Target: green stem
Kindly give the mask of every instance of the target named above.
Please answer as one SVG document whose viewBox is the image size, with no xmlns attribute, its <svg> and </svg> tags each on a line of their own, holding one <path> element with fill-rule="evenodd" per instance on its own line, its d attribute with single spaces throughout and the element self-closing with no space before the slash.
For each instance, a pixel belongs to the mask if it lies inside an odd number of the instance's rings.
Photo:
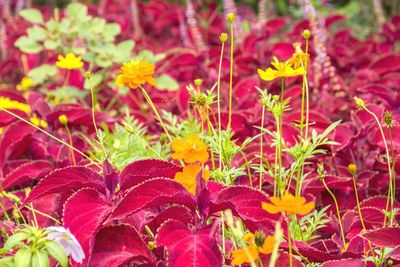
<svg viewBox="0 0 400 267">
<path fill-rule="evenodd" d="M 141 86 L 140 86 L 143 95 L 148 103 L 152 109 L 155 115 L 157 120 L 158 120 L 169 140 L 172 144 L 172 139 L 164 123 L 155 106 L 150 97 L 147 93 L 145 89 Z"/>
<path fill-rule="evenodd" d="M 263 166 L 263 129 L 265 117 L 265 113 L 266 107 L 265 105 L 262 105 L 261 123 L 260 132 L 260 163 L 259 167 L 260 171 L 259 180 L 259 189 L 262 190 L 263 176 L 263 170 L 262 172 Z"/>
<path fill-rule="evenodd" d="M 67 124 L 65 124 L 65 128 L 67 132 L 68 137 L 70 145 L 70 147 L 74 147 L 73 144 L 72 137 L 71 133 Z M 72 161 L 74 166 L 78 165 L 76 163 L 75 155 L 74 154 L 74 150 L 70 148 L 70 152 Z"/>
<path fill-rule="evenodd" d="M 338 216 L 338 220 L 340 229 L 341 236 L 344 248 L 348 247 L 347 246 L 347 244 L 345 240 L 345 237 L 343 228 L 342 223 L 339 206 L 336 198 L 334 194 L 329 188 L 324 179 L 322 179 L 322 181 L 324 185 L 325 188 L 331 196 L 334 202 L 336 210 Z"/>
<path fill-rule="evenodd" d="M 228 123 L 227 127 L 228 131 L 230 130 L 231 126 L 232 108 L 233 88 L 233 62 L 234 42 L 234 33 L 233 22 L 230 22 L 230 69 L 229 88 L 229 106 Z"/>
<path fill-rule="evenodd" d="M 392 188 L 393 181 L 391 165 L 391 160 L 388 147 L 384 133 L 380 122 L 377 116 L 365 106 L 364 108 L 375 120 L 376 121 L 380 131 L 384 144 L 386 153 L 388 170 L 389 174 L 389 191 L 390 191 L 394 190 Z M 387 200 L 388 202 L 390 198 L 391 203 L 394 203 L 394 195 L 390 193 L 391 195 L 389 199 L 389 196 Z M 384 222 L 384 228 L 386 225 L 386 217 L 385 215 Z M 392 219 L 389 225 L 392 226 L 393 222 L 393 220 Z M 386 209 L 386 215 L 388 211 L 388 206 Z"/>
<path fill-rule="evenodd" d="M 218 73 L 217 88 L 217 98 L 218 126 L 218 133 L 219 153 L 219 169 L 222 169 L 223 156 L 222 149 L 222 145 L 221 126 L 221 106 L 220 108 L 221 102 L 220 94 L 221 82 L 221 78 L 222 64 L 224 49 L 224 42 L 222 42 L 221 52 L 220 57 Z"/>
</svg>

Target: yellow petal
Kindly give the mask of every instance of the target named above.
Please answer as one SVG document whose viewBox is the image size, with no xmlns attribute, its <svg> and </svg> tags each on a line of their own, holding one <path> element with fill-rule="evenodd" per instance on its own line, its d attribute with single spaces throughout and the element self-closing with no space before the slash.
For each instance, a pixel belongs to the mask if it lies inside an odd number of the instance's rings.
<svg viewBox="0 0 400 267">
<path fill-rule="evenodd" d="M 276 214 L 282 211 L 283 211 L 282 207 L 277 206 L 264 202 L 262 202 L 262 209 L 263 209 L 269 213 L 272 214 Z"/>
</svg>

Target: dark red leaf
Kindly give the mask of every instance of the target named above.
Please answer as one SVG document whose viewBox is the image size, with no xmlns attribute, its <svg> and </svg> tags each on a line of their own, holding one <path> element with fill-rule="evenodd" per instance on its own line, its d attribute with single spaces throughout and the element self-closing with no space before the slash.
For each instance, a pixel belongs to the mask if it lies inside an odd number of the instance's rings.
<svg viewBox="0 0 400 267">
<path fill-rule="evenodd" d="M 400 245 L 400 228 L 390 227 L 384 227 L 386 228 L 381 228 L 372 230 L 362 234 L 363 237 L 375 245 L 382 247 L 395 247 Z"/>
<path fill-rule="evenodd" d="M 128 264 L 135 266 L 139 264 L 146 264 L 147 267 L 151 261 L 151 255 L 146 244 L 135 229 L 131 226 L 122 224 L 123 225 L 117 225 L 107 226 L 100 230 L 97 234 L 92 256 L 89 263 L 89 267 L 116 267 Z"/>
</svg>

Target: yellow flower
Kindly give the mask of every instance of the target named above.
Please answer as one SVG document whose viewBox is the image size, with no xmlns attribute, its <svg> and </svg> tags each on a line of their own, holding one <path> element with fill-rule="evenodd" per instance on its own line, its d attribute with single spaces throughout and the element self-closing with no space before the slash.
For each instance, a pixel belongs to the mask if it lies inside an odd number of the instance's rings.
<svg viewBox="0 0 400 267">
<path fill-rule="evenodd" d="M 277 78 L 290 77 L 298 76 L 299 75 L 303 75 L 306 73 L 304 68 L 303 67 L 295 68 L 295 69 L 287 62 L 280 62 L 276 57 L 272 57 L 274 58 L 274 62 L 271 62 L 272 66 L 276 69 L 269 68 L 264 71 L 260 69 L 257 70 L 259 75 L 262 80 L 269 81 L 273 80 Z"/>
<path fill-rule="evenodd" d="M 83 67 L 83 63 L 81 59 L 81 56 L 76 56 L 72 53 L 67 53 L 65 56 L 65 57 L 61 55 L 58 56 L 58 61 L 56 62 L 56 66 L 62 69 L 66 69 L 70 70 L 75 69 L 79 69 Z"/>
<path fill-rule="evenodd" d="M 0 133 L 1 135 L 4 131 L 4 128 L 0 128 Z"/>
<path fill-rule="evenodd" d="M 64 114 L 60 115 L 58 118 L 59 122 L 63 125 L 66 125 L 68 122 L 68 117 Z"/>
<path fill-rule="evenodd" d="M 260 257 L 260 253 L 267 255 L 272 253 L 275 244 L 275 240 L 274 236 L 267 236 L 267 238 L 263 232 L 256 232 L 255 234 L 251 233 L 247 233 L 244 237 L 244 241 L 246 242 L 248 246 L 244 248 L 237 249 L 232 252 L 232 260 L 231 265 L 240 265 L 246 263 L 251 263 L 256 261 Z"/>
<path fill-rule="evenodd" d="M 199 164 L 194 164 L 192 165 L 187 165 L 184 167 L 182 172 L 177 172 L 174 177 L 176 181 L 182 185 L 193 195 L 195 195 L 196 191 L 196 179 L 201 169 L 201 165 Z"/>
<path fill-rule="evenodd" d="M 309 54 L 304 52 L 301 48 L 301 44 L 299 43 L 294 43 L 293 45 L 295 49 L 295 53 L 292 56 L 287 62 L 289 65 L 293 66 L 294 69 L 298 69 L 298 68 L 302 67 L 307 70 L 310 62 L 310 56 Z"/>
<path fill-rule="evenodd" d="M 23 103 L 4 97 L 0 97 L 0 107 L 4 109 L 10 109 L 19 110 L 29 114 L 31 110 L 30 111 L 30 106 L 27 104 Z"/>
<path fill-rule="evenodd" d="M 175 152 L 170 156 L 174 159 L 179 160 L 183 160 L 187 163 L 191 163 L 198 162 L 204 163 L 208 161 L 209 155 L 207 151 L 207 145 L 203 142 L 202 142 L 200 138 L 195 135 L 190 135 L 186 140 L 178 138 L 172 141 L 172 148 Z"/>
<path fill-rule="evenodd" d="M 17 85 L 17 90 L 20 91 L 25 91 L 27 90 L 34 85 L 34 84 L 31 78 L 27 77 L 23 77 L 23 78 L 20 83 L 20 84 Z"/>
<path fill-rule="evenodd" d="M 283 212 L 288 215 L 295 214 L 301 215 L 305 215 L 311 212 L 315 207 L 314 201 L 306 202 L 306 198 L 302 197 L 293 196 L 293 195 L 286 191 L 284 195 L 280 198 L 274 197 L 269 198 L 272 204 L 263 202 L 261 207 L 269 213 L 274 214 L 281 212 Z"/>
<path fill-rule="evenodd" d="M 143 84 L 147 83 L 154 86 L 156 84 L 156 80 L 153 78 L 155 66 L 151 64 L 146 61 L 141 61 L 138 59 L 132 59 L 130 62 L 124 63 L 120 70 L 121 73 L 118 75 L 115 82 L 117 86 L 122 86 L 126 85 L 133 89 L 137 88 Z"/>
<path fill-rule="evenodd" d="M 37 115 L 35 115 L 30 118 L 30 122 L 36 126 L 40 127 L 45 128 L 48 126 L 48 123 L 44 120 L 39 119 L 39 118 L 35 116 Z"/>
</svg>

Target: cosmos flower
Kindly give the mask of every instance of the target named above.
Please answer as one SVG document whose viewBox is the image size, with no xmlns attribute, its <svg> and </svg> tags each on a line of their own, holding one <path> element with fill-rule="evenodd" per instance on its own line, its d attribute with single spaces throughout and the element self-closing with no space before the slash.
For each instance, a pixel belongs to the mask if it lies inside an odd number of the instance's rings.
<svg viewBox="0 0 400 267">
<path fill-rule="evenodd" d="M 179 138 L 173 140 L 172 144 L 172 148 L 175 152 L 170 156 L 174 159 L 179 160 L 183 160 L 187 163 L 191 163 L 198 162 L 204 163 L 208 161 L 209 155 L 207 151 L 207 145 L 203 142 L 201 140 L 198 136 L 194 135 L 190 135 L 186 140 Z"/>
<path fill-rule="evenodd" d="M 19 110 L 29 114 L 31 110 L 29 105 L 24 103 L 19 102 L 5 97 L 0 97 L 0 108 L 7 109 L 15 110 Z"/>
<path fill-rule="evenodd" d="M 66 69 L 70 70 L 75 69 L 79 69 L 83 67 L 83 63 L 81 59 L 81 56 L 76 56 L 72 53 L 67 53 L 65 56 L 65 57 L 61 55 L 58 56 L 58 61 L 56 62 L 56 66 L 62 69 Z"/>
<path fill-rule="evenodd" d="M 155 66 L 146 61 L 142 61 L 138 59 L 132 59 L 130 62 L 124 63 L 120 69 L 120 73 L 117 77 L 115 82 L 117 86 L 122 86 L 126 85 L 133 89 L 137 88 L 143 84 L 147 83 L 154 86 L 156 84 L 156 80 L 153 78 Z"/>
<path fill-rule="evenodd" d="M 261 207 L 269 213 L 274 214 L 281 212 L 283 212 L 287 215 L 296 214 L 301 215 L 305 215 L 311 212 L 315 207 L 314 201 L 306 202 L 306 198 L 298 196 L 294 196 L 287 191 L 286 191 L 284 195 L 280 198 L 274 197 L 269 198 L 272 204 L 263 202 Z"/>
<path fill-rule="evenodd" d="M 234 265 L 242 265 L 240 264 L 255 262 L 260 256 L 261 253 L 267 255 L 272 253 L 275 244 L 275 240 L 274 236 L 266 236 L 262 231 L 257 231 L 255 234 L 251 233 L 246 234 L 243 239 L 248 246 L 244 248 L 237 249 L 232 252 L 232 260 L 231 264 Z"/>
<path fill-rule="evenodd" d="M 34 84 L 31 78 L 27 77 L 23 77 L 23 78 L 20 83 L 16 87 L 18 91 L 25 91 L 29 89 L 30 87 L 34 86 Z"/>
<path fill-rule="evenodd" d="M 269 81 L 273 80 L 277 78 L 292 77 L 296 76 L 303 75 L 305 74 L 305 70 L 303 67 L 295 68 L 295 69 L 287 62 L 281 62 L 275 57 L 273 57 L 274 61 L 271 63 L 274 68 L 269 68 L 264 71 L 260 69 L 257 70 L 257 71 L 259 75 L 262 80 Z"/>
<path fill-rule="evenodd" d="M 79 242 L 73 234 L 67 229 L 63 227 L 59 226 L 50 226 L 45 229 L 51 232 L 47 235 L 48 239 L 53 240 L 60 244 L 64 249 L 67 255 L 72 257 L 73 260 L 78 263 L 82 263 L 83 259 L 85 259 L 85 256 L 82 248 Z"/>
</svg>

